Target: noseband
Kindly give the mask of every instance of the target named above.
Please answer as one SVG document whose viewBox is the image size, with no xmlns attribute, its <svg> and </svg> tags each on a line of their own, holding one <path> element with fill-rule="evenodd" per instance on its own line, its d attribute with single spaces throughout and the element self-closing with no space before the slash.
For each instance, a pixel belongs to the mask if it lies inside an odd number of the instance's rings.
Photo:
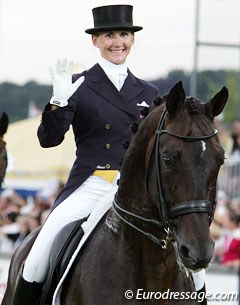
<svg viewBox="0 0 240 305">
<path fill-rule="evenodd" d="M 158 201 L 158 205 L 160 216 L 161 222 L 153 219 L 148 219 L 141 216 L 135 214 L 123 208 L 118 205 L 116 195 L 113 202 L 113 206 L 114 210 L 120 219 L 133 228 L 146 236 L 151 239 L 151 240 L 165 249 L 168 243 L 172 238 L 172 231 L 171 226 L 169 221 L 180 216 L 191 213 L 207 213 L 210 220 L 213 215 L 213 208 L 211 202 L 204 200 L 194 200 L 177 203 L 173 205 L 168 206 L 165 200 L 164 195 L 161 177 L 161 171 L 159 150 L 160 140 L 161 135 L 166 134 L 175 137 L 184 141 L 192 142 L 197 141 L 205 140 L 214 137 L 219 132 L 215 129 L 212 134 L 203 136 L 185 136 L 176 134 L 170 131 L 165 129 L 165 121 L 167 110 L 165 110 L 162 115 L 160 119 L 156 133 L 155 143 L 151 153 L 149 164 L 154 154 L 155 157 L 156 167 L 157 195 Z M 138 220 L 159 228 L 162 227 L 167 234 L 166 239 L 158 239 L 153 235 L 149 233 L 144 231 L 134 224 L 126 219 L 123 215 L 127 215 Z M 149 165 L 147 169 L 146 180 L 148 189 L 148 183 L 150 171 Z"/>
</svg>

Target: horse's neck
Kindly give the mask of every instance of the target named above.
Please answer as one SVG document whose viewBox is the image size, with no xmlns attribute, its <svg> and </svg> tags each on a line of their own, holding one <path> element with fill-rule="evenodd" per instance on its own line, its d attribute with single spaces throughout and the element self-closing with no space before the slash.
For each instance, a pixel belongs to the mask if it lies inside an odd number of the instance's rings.
<svg viewBox="0 0 240 305">
<path fill-rule="evenodd" d="M 121 171 L 121 176 L 118 190 L 117 195 L 118 202 L 120 206 L 131 210 L 132 212 L 141 213 L 142 210 L 149 210 L 151 204 L 150 199 L 146 190 L 145 181 L 146 177 L 146 172 L 144 162 L 145 161 L 129 157 L 125 161 L 124 166 Z M 135 153 L 138 154 L 138 152 Z"/>
<path fill-rule="evenodd" d="M 135 134 L 127 151 L 125 155 L 121 170 L 121 176 L 117 196 L 119 205 L 124 208 L 141 215 L 147 217 L 153 217 L 156 212 L 156 208 L 151 201 L 147 191 L 146 184 L 146 155 L 148 154 L 148 150 L 149 142 L 155 129 L 152 126 L 152 124 L 144 124 L 145 120 L 140 126 L 138 130 L 137 134 Z"/>
</svg>

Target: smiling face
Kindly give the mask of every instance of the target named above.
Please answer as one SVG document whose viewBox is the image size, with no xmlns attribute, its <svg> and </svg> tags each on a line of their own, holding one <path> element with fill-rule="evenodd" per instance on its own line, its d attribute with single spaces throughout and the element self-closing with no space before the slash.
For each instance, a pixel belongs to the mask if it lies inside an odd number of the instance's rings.
<svg viewBox="0 0 240 305">
<path fill-rule="evenodd" d="M 127 57 L 130 52 L 131 48 L 134 43 L 134 33 L 133 33 L 129 31 L 108 31 L 110 32 L 99 33 L 98 35 L 94 34 L 92 37 L 92 40 L 95 47 L 99 48 L 102 57 L 112 63 L 117 65 L 122 64 L 125 62 Z"/>
</svg>

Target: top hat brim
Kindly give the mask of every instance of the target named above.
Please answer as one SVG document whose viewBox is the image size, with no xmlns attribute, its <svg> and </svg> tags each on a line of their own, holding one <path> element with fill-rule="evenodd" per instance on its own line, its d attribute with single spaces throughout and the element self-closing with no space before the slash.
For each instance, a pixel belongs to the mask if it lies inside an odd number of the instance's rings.
<svg viewBox="0 0 240 305">
<path fill-rule="evenodd" d="M 135 32 L 139 31 L 143 29 L 143 27 L 139 26 L 127 26 L 119 25 L 114 26 L 113 25 L 109 26 L 103 26 L 87 29 L 85 31 L 86 33 L 91 34 L 113 30 L 125 30 Z"/>
</svg>

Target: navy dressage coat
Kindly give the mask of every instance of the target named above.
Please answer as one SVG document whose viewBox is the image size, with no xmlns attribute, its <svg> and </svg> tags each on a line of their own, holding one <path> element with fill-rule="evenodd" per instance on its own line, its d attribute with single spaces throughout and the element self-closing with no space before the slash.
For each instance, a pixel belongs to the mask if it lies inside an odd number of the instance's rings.
<svg viewBox="0 0 240 305">
<path fill-rule="evenodd" d="M 80 74 L 73 75 L 73 82 L 78 78 L 84 74 L 85 80 L 69 100 L 67 106 L 50 111 L 51 105 L 47 104 L 42 114 L 42 120 L 38 130 L 38 136 L 41 147 L 51 147 L 59 145 L 64 139 L 64 135 L 72 123 L 76 146 L 76 158 L 71 170 L 65 186 L 60 192 L 57 197 L 53 207 L 54 208 L 64 200 L 86 180 L 96 169 L 109 170 L 120 170 L 120 161 L 123 157 L 125 152 L 122 142 L 131 138 L 131 133 L 129 127 L 132 123 L 138 121 L 140 114 L 140 110 L 137 104 L 144 101 L 149 105 L 157 94 L 158 96 L 158 90 L 155 86 L 137 78 L 128 70 L 128 75 L 122 88 L 119 92 L 108 78 L 98 63 L 90 69 Z"/>
</svg>

